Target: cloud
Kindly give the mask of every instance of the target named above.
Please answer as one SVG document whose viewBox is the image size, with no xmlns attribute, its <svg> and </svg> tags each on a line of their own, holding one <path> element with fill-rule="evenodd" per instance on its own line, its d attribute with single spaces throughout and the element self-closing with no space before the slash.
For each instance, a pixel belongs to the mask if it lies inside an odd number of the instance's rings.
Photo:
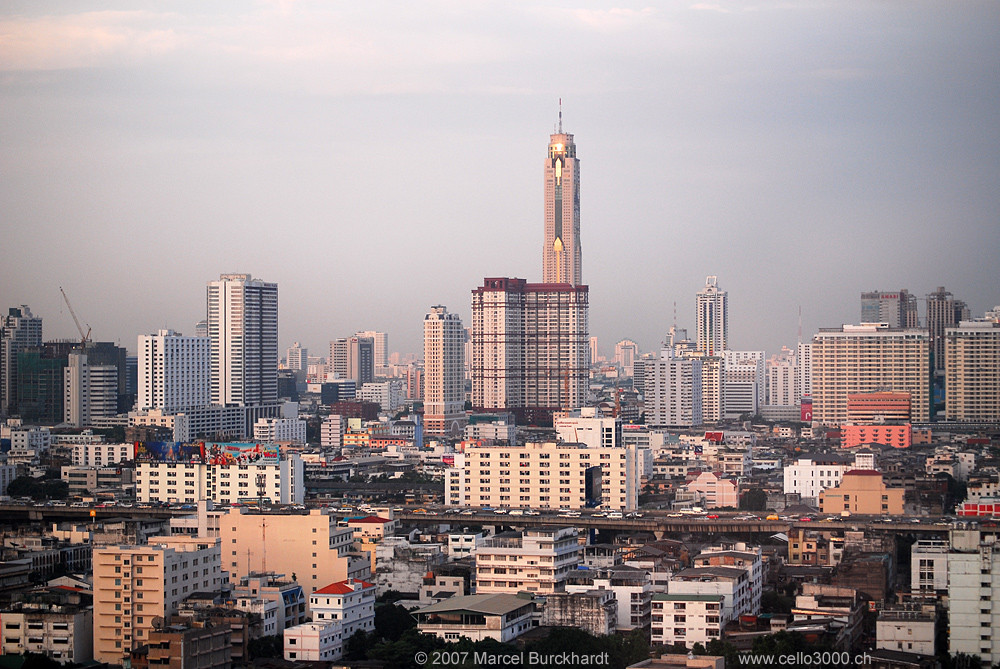
<svg viewBox="0 0 1000 669">
<path fill-rule="evenodd" d="M 725 8 L 717 4 L 705 3 L 697 3 L 689 7 L 693 10 L 702 11 L 710 11 L 720 13 L 731 13 L 731 10 Z"/>
<path fill-rule="evenodd" d="M 185 39 L 172 28 L 161 26 L 174 16 L 135 11 L 99 11 L 64 16 L 8 17 L 0 20 L 0 69 L 11 71 L 23 70 L 36 71 L 93 67 L 112 61 L 135 60 L 172 52 L 183 46 Z"/>
<path fill-rule="evenodd" d="M 623 8 L 613 8 L 605 10 L 579 9 L 571 10 L 570 14 L 581 24 L 589 28 L 605 31 L 628 29 L 645 23 L 656 14 L 656 9 L 649 7 L 638 10 Z"/>
</svg>

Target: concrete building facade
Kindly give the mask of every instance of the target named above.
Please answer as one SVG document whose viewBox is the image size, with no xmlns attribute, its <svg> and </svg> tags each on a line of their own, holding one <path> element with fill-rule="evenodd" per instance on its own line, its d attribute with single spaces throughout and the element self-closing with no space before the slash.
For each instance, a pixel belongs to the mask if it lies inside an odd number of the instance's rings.
<svg viewBox="0 0 1000 669">
<path fill-rule="evenodd" d="M 841 328 L 821 330 L 812 340 L 812 377 L 813 421 L 820 424 L 838 426 L 848 420 L 848 396 L 852 394 L 886 390 L 909 393 L 911 398 L 911 413 L 914 421 L 927 422 L 930 418 L 931 401 L 930 396 L 930 341 L 925 330 L 892 329 L 880 324 L 863 324 L 858 326 L 846 325 Z"/>
<path fill-rule="evenodd" d="M 222 274 L 219 280 L 207 283 L 207 324 L 210 341 L 210 379 L 212 404 L 224 406 L 266 405 L 277 402 L 278 328 L 278 284 L 254 279 L 248 274 Z"/>
<path fill-rule="evenodd" d="M 458 314 L 449 313 L 446 307 L 437 304 L 424 318 L 424 430 L 426 434 L 455 437 L 461 434 L 466 422 L 464 408 L 465 396 L 464 371 L 465 329 Z"/>
<path fill-rule="evenodd" d="M 585 403 L 589 371 L 588 319 L 589 295 L 588 286 L 564 284 L 531 284 L 516 278 L 485 278 L 482 286 L 472 292 L 472 406 L 477 411 L 507 409 L 523 415 L 518 418 L 532 424 L 547 423 L 554 411 L 581 407 Z"/>
<path fill-rule="evenodd" d="M 207 406 L 211 403 L 211 345 L 211 340 L 207 337 L 184 336 L 167 328 L 151 335 L 139 335 L 138 340 L 138 393 L 136 409 L 140 411 L 158 409 L 168 413 L 175 413 L 189 409 Z"/>
</svg>

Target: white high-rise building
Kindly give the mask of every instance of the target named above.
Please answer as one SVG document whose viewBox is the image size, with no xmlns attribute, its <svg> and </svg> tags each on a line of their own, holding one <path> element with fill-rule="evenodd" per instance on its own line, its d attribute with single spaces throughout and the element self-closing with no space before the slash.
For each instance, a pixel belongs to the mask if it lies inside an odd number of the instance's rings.
<svg viewBox="0 0 1000 669">
<path fill-rule="evenodd" d="M 248 274 L 223 274 L 218 281 L 210 281 L 207 286 L 207 316 L 209 336 L 211 341 L 211 395 L 213 405 L 242 406 L 277 403 L 278 321 L 278 299 L 277 284 L 254 279 Z"/>
<path fill-rule="evenodd" d="M 166 329 L 151 335 L 139 335 L 138 340 L 138 395 L 136 408 L 140 411 L 159 409 L 166 413 L 174 413 L 211 405 L 210 364 L 210 339 L 206 337 L 191 337 Z"/>
<path fill-rule="evenodd" d="M 294 342 L 293 345 L 286 350 L 286 368 L 291 370 L 302 371 L 307 371 L 308 367 L 308 349 L 301 346 L 299 342 Z"/>
<path fill-rule="evenodd" d="M 42 343 L 42 317 L 34 317 L 26 304 L 18 308 L 10 308 L 7 315 L 0 318 L 0 415 L 17 414 L 17 357 L 19 352 L 30 347 L 39 347 Z"/>
<path fill-rule="evenodd" d="M 625 376 L 629 377 L 633 376 L 634 368 L 634 362 L 638 354 L 638 346 L 634 341 L 626 339 L 618 342 L 615 348 L 614 363 L 619 366 Z"/>
<path fill-rule="evenodd" d="M 703 360 L 698 358 L 677 357 L 672 349 L 662 349 L 659 360 L 646 362 L 644 369 L 646 423 L 650 425 L 678 427 L 697 427 L 703 423 L 702 409 L 703 389 Z"/>
<path fill-rule="evenodd" d="M 747 414 L 752 416 L 757 414 L 764 398 L 766 377 L 764 371 L 764 351 L 737 351 L 725 350 L 723 355 L 725 386 L 724 390 L 725 404 L 725 417 L 736 418 Z"/>
<path fill-rule="evenodd" d="M 717 276 L 707 276 L 705 287 L 697 293 L 696 299 L 697 319 L 697 349 L 705 354 L 715 356 L 719 355 L 728 348 L 728 293 L 718 287 Z"/>
<path fill-rule="evenodd" d="M 112 365 L 89 365 L 86 353 L 73 352 L 69 355 L 64 377 L 64 421 L 77 428 L 91 425 L 94 419 L 116 416 L 117 410 L 118 369 Z"/>
<path fill-rule="evenodd" d="M 466 422 L 464 407 L 465 398 L 464 375 L 464 350 L 465 330 L 458 315 L 447 311 L 446 307 L 437 305 L 424 317 L 424 432 L 430 435 L 458 436 L 462 431 Z"/>
<path fill-rule="evenodd" d="M 598 338 L 595 336 L 591 336 L 589 340 L 590 352 L 590 359 L 592 364 L 597 362 L 601 360 L 598 349 Z"/>
<path fill-rule="evenodd" d="M 560 284 L 566 283 L 576 286 L 582 284 L 582 255 L 580 237 L 580 169 L 573 135 L 562 132 L 562 116 L 560 107 L 558 132 L 551 135 L 544 170 L 545 183 L 544 188 L 545 199 L 543 261 L 543 283 Z"/>
<path fill-rule="evenodd" d="M 1000 324 L 985 319 L 973 321 L 961 321 L 958 327 L 945 329 L 944 342 L 945 358 L 946 416 L 948 420 L 990 422 L 1000 422 Z"/>
<path fill-rule="evenodd" d="M 796 354 L 790 349 L 784 346 L 781 352 L 770 357 L 766 362 L 766 395 L 765 404 L 769 406 L 796 406 L 799 402 L 796 387 L 797 379 Z"/>
</svg>

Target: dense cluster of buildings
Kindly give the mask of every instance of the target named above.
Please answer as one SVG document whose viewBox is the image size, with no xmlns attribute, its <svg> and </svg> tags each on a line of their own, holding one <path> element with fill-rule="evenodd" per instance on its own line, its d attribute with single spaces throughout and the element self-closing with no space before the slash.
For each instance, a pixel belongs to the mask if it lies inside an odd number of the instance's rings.
<svg viewBox="0 0 1000 669">
<path fill-rule="evenodd" d="M 756 637 L 784 630 L 845 650 L 878 648 L 883 666 L 920 666 L 938 650 L 942 621 L 950 621 L 946 649 L 1000 663 L 1000 570 L 993 517 L 1000 516 L 1000 308 L 973 320 L 967 306 L 942 287 L 926 296 L 924 316 L 908 290 L 862 293 L 860 322 L 827 329 L 776 354 L 732 348 L 728 294 L 714 275 L 695 296 L 695 337 L 675 325 L 654 354 L 627 339 L 616 343 L 613 361 L 603 359 L 589 330 L 589 287 L 583 283 L 580 217 L 580 164 L 573 135 L 562 131 L 561 117 L 544 160 L 545 209 L 541 283 L 514 277 L 487 277 L 471 293 L 471 324 L 437 304 L 423 318 L 423 359 L 390 353 L 387 333 L 368 330 L 331 340 L 320 358 L 296 341 L 278 360 L 278 286 L 246 274 L 225 274 L 207 283 L 205 319 L 188 335 L 167 328 L 138 338 L 135 357 L 119 346 L 91 340 L 44 342 L 41 319 L 26 306 L 11 308 L 0 324 L 0 495 L 19 477 L 43 483 L 57 465 L 73 506 L 173 507 L 172 520 L 132 518 L 14 528 L 3 537 L 0 591 L 3 653 L 41 652 L 60 662 L 219 667 L 244 664 L 251 640 L 281 634 L 286 661 L 335 662 L 354 633 L 374 631 L 376 596 L 399 592 L 421 631 L 441 638 L 510 641 L 539 627 L 574 626 L 598 635 L 641 629 L 655 647 L 690 649 L 720 639 L 746 649 Z M 652 536 L 624 524 L 654 511 L 657 517 L 787 522 L 789 531 L 765 536 Z M 872 529 L 876 519 L 939 522 L 909 549 L 911 573 L 899 569 L 895 533 Z M 602 536 L 573 525 L 583 514 L 623 524 Z M 397 521 L 396 511 L 438 504 L 423 523 Z M 789 598 L 784 611 L 764 606 L 763 592 Z M 486 525 L 462 519 L 484 512 L 500 519 Z M 877 629 L 865 628 L 866 613 L 876 614 Z"/>
</svg>

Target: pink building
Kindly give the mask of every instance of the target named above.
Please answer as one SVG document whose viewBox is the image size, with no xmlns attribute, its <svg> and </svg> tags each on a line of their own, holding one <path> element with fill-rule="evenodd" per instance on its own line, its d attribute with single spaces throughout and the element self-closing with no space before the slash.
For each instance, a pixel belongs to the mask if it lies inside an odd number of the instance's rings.
<svg viewBox="0 0 1000 669">
<path fill-rule="evenodd" d="M 720 474 L 713 472 L 702 472 L 685 486 L 688 492 L 694 492 L 704 497 L 706 508 L 733 507 L 738 509 L 739 501 L 739 488 L 736 479 L 723 478 Z"/>
<path fill-rule="evenodd" d="M 869 444 L 878 444 L 891 446 L 897 448 L 907 448 L 911 447 L 912 433 L 910 424 L 893 425 L 879 424 L 842 424 L 841 444 L 843 448 L 853 448 Z"/>
</svg>

